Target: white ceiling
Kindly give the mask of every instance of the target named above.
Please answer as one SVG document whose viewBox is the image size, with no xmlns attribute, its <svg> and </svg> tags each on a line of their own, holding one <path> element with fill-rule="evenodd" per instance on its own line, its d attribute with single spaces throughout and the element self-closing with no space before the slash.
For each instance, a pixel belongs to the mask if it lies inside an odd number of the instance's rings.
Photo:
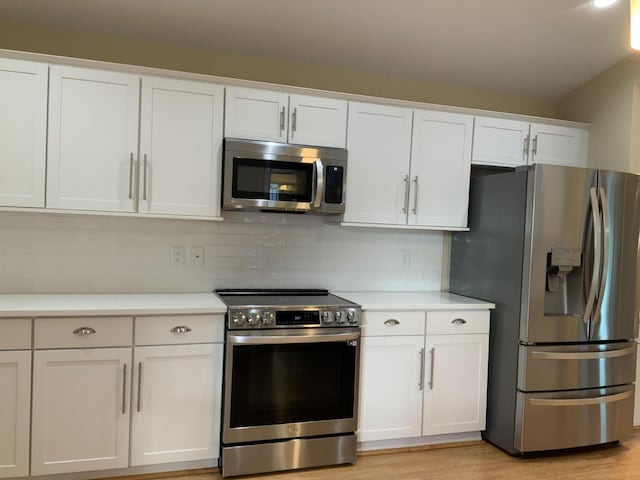
<svg viewBox="0 0 640 480">
<path fill-rule="evenodd" d="M 0 0 L 0 20 L 16 23 L 43 25 L 169 44 L 175 46 L 205 48 L 223 52 L 264 56 L 299 62 L 328 65 L 378 74 L 473 87 L 552 99 L 560 98 L 629 54 L 629 0 L 620 0 L 611 8 L 600 10 L 593 8 L 590 0 L 32 0 Z"/>
</svg>

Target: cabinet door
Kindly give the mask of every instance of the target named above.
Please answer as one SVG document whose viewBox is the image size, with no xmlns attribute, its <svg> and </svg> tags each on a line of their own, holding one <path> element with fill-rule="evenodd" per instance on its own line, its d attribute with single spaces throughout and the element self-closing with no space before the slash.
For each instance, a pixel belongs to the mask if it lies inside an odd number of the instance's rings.
<svg viewBox="0 0 640 480">
<path fill-rule="evenodd" d="M 48 149 L 47 180 L 47 208 L 133 212 L 134 208 L 134 165 L 138 150 L 138 123 L 139 77 L 128 74 L 68 67 L 50 66 L 50 77 Z"/>
<path fill-rule="evenodd" d="M 6 351 L 0 353 L 0 478 L 20 477 L 29 475 L 29 430 L 31 386 L 31 351 Z"/>
<path fill-rule="evenodd" d="M 127 348 L 110 349 L 44 350 L 34 352 L 33 387 L 33 417 L 31 475 L 37 475 L 64 473 L 128 467 L 129 427 L 129 396 L 131 349 Z"/>
<path fill-rule="evenodd" d="M 225 123 L 225 137 L 282 142 L 287 142 L 288 118 L 288 94 L 272 91 L 235 87 L 226 87 Z"/>
<path fill-rule="evenodd" d="M 370 441 L 400 438 L 418 437 L 421 433 L 421 424 L 423 393 L 421 380 L 424 350 L 424 336 L 395 336 L 393 337 L 362 337 L 359 415 L 359 441 Z"/>
<path fill-rule="evenodd" d="M 416 111 L 414 115 L 411 160 L 411 188 L 408 224 L 444 228 L 462 228 L 467 226 L 467 217 L 473 117 L 454 113 L 427 111 Z"/>
<path fill-rule="evenodd" d="M 346 144 L 347 114 L 347 101 L 343 100 L 297 95 L 291 95 L 289 101 L 289 132 L 288 139 L 289 143 L 344 148 Z"/>
<path fill-rule="evenodd" d="M 132 465 L 142 465 L 216 458 L 219 454 L 222 370 L 222 344 L 202 344 L 198 345 L 156 346 L 135 348 L 134 392 L 132 426 Z"/>
<path fill-rule="evenodd" d="M 528 152 L 528 146 L 529 122 L 487 117 L 476 116 L 474 120 L 474 126 L 472 160 L 472 164 L 507 167 L 514 167 L 527 164 Z"/>
<path fill-rule="evenodd" d="M 139 212 L 215 217 L 220 215 L 220 196 L 219 192 L 222 151 L 224 88 L 217 85 L 197 82 L 150 77 L 145 77 L 142 82 L 140 170 L 139 193 Z"/>
<path fill-rule="evenodd" d="M 347 148 L 349 152 L 344 220 L 346 222 L 392 225 L 406 225 L 409 194 L 409 166 L 411 150 L 411 132 L 413 111 L 409 109 L 371 104 L 349 102 Z"/>
<path fill-rule="evenodd" d="M 423 436 L 485 430 L 488 356 L 488 334 L 472 334 L 470 335 L 458 335 L 426 336 L 425 350 L 426 356 L 427 384 L 425 388 L 423 423 Z"/>
<path fill-rule="evenodd" d="M 47 65 L 33 62 L 7 59 L 0 59 L 0 205 L 5 206 L 30 207 L 44 207 L 45 175 L 47 94 Z"/>
<path fill-rule="evenodd" d="M 537 163 L 584 167 L 586 163 L 587 141 L 588 136 L 586 130 L 575 128 L 553 125 L 531 124 L 530 163 Z"/>
<path fill-rule="evenodd" d="M 640 426 L 640 344 L 637 345 L 636 360 L 636 377 L 635 386 L 634 409 L 634 416 L 633 423 L 634 427 Z"/>
</svg>

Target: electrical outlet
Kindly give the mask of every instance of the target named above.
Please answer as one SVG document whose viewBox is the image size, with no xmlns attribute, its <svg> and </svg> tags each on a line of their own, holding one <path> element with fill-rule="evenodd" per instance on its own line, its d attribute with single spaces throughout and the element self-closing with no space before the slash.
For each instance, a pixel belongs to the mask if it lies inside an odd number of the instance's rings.
<svg viewBox="0 0 640 480">
<path fill-rule="evenodd" d="M 179 246 L 174 246 L 171 250 L 171 264 L 175 266 L 181 266 L 185 265 L 185 247 Z"/>
<path fill-rule="evenodd" d="M 191 264 L 197 266 L 204 266 L 204 247 L 197 247 L 193 246 L 195 247 L 191 247 L 190 252 L 191 260 Z"/>
</svg>

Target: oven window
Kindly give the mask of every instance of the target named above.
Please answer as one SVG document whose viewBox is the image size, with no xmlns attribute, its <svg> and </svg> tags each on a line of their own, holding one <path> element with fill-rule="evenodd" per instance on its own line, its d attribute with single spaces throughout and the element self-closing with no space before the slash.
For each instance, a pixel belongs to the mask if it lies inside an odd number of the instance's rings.
<svg viewBox="0 0 640 480">
<path fill-rule="evenodd" d="M 355 384 L 356 348 L 345 342 L 335 343 L 314 343 L 279 345 L 234 345 L 230 419 L 230 428 L 346 418 L 353 418 Z"/>
<path fill-rule="evenodd" d="M 307 163 L 287 162 L 238 158 L 233 159 L 233 179 L 232 194 L 234 198 L 262 199 L 276 201 L 311 202 L 312 194 L 312 188 L 313 164 Z"/>
</svg>

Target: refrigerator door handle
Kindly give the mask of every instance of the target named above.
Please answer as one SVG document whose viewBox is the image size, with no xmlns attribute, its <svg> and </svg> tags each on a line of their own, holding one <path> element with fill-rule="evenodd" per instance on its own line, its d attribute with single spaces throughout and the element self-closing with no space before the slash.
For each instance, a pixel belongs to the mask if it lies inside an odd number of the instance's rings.
<svg viewBox="0 0 640 480">
<path fill-rule="evenodd" d="M 538 406 L 558 407 L 569 406 L 580 406 L 604 404 L 619 401 L 628 398 L 632 395 L 632 391 L 628 391 L 620 393 L 592 398 L 557 399 L 553 399 L 531 398 L 530 401 L 531 405 Z"/>
<path fill-rule="evenodd" d="M 623 349 L 603 351 L 583 352 L 551 352 L 535 351 L 531 352 L 532 356 L 540 359 L 555 360 L 580 360 L 616 358 L 634 354 L 636 350 L 636 345 L 634 344 L 633 346 Z"/>
<path fill-rule="evenodd" d="M 600 309 L 602 304 L 605 286 L 606 286 L 607 272 L 609 260 L 609 229 L 608 204 L 606 193 L 604 189 L 600 186 L 599 191 L 600 200 L 602 208 L 602 237 L 603 241 L 602 250 L 602 268 L 600 276 L 599 289 L 597 297 L 597 302 L 594 310 L 593 323 L 597 323 L 600 319 Z"/>
<path fill-rule="evenodd" d="M 594 265 L 591 282 L 584 314 L 583 321 L 585 324 L 589 324 L 593 312 L 596 295 L 597 284 L 600 277 L 601 258 L 602 254 L 601 237 L 601 228 L 599 203 L 595 187 L 591 187 L 590 191 L 591 207 L 593 219 L 594 254 Z"/>
</svg>

